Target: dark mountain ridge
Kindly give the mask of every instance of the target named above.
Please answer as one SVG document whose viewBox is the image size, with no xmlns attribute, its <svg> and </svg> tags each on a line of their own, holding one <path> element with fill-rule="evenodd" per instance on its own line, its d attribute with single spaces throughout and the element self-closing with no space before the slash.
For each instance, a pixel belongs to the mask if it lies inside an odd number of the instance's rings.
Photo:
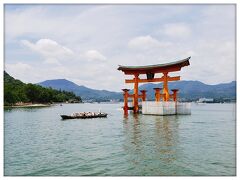
<svg viewBox="0 0 240 180">
<path fill-rule="evenodd" d="M 122 98 L 122 94 L 119 92 L 115 92 L 104 90 L 98 90 L 89 88 L 82 85 L 78 85 L 68 80 L 64 79 L 56 79 L 52 80 L 48 80 L 38 83 L 40 85 L 44 87 L 51 87 L 54 89 L 63 90 L 73 92 L 77 95 L 82 96 L 80 97 L 84 100 L 88 100 L 93 99 L 99 101 L 101 101 L 113 99 L 120 99 Z"/>
<path fill-rule="evenodd" d="M 229 83 L 223 83 L 215 85 L 208 85 L 203 83 L 199 81 L 179 81 L 175 82 L 169 82 L 169 90 L 174 89 L 179 89 L 179 95 L 181 98 L 194 99 L 203 98 L 201 97 L 210 98 L 232 98 L 232 99 L 236 98 L 236 81 L 233 81 Z M 153 98 L 154 94 L 154 92 L 153 88 L 158 87 L 162 87 L 162 83 L 154 84 L 151 83 L 140 86 L 140 89 L 146 89 L 148 92 L 151 98 Z"/>
<path fill-rule="evenodd" d="M 229 83 L 224 83 L 213 85 L 208 85 L 203 83 L 199 81 L 178 81 L 176 82 L 169 82 L 169 90 L 174 89 L 179 89 L 179 97 L 187 99 L 196 99 L 204 97 L 207 98 L 227 98 L 236 99 L 236 80 Z M 64 79 L 56 79 L 54 80 L 49 80 L 38 83 L 40 85 L 44 87 L 51 87 L 54 89 L 69 91 L 73 92 L 77 95 L 81 96 L 85 100 L 92 99 L 98 101 L 102 101 L 114 99 L 118 99 L 123 100 L 122 92 L 115 92 L 104 90 L 99 90 L 93 89 L 80 85 L 78 85 L 68 80 Z M 155 84 L 151 83 L 147 83 L 149 84 L 144 84 L 139 86 L 139 90 L 143 89 L 147 90 L 147 99 L 154 99 L 154 92 L 153 88 L 158 87 L 162 87 L 162 83 Z"/>
</svg>

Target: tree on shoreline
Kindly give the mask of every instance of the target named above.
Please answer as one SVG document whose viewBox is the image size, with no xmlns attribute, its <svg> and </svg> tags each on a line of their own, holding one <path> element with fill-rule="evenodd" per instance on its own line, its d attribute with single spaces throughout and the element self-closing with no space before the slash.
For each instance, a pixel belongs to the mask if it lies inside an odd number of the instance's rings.
<svg viewBox="0 0 240 180">
<path fill-rule="evenodd" d="M 51 88 L 45 88 L 38 85 L 32 84 L 31 83 L 27 84 L 24 83 L 19 80 L 17 80 L 12 77 L 6 72 L 4 70 L 4 104 L 5 106 L 12 105 L 16 104 L 17 102 L 30 103 L 44 103 L 61 102 L 65 102 L 71 100 L 82 102 L 81 97 L 77 96 L 72 92 L 70 92 L 55 90 Z"/>
</svg>

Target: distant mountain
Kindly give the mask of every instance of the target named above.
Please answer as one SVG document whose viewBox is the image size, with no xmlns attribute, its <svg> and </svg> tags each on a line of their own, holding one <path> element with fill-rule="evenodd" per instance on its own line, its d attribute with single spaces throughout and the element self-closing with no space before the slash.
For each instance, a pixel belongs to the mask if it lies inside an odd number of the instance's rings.
<svg viewBox="0 0 240 180">
<path fill-rule="evenodd" d="M 105 90 L 97 90 L 85 87 L 86 86 L 78 85 L 68 80 L 64 79 L 56 79 L 54 80 L 48 80 L 38 83 L 40 85 L 44 87 L 50 87 L 54 89 L 61 90 L 59 89 L 63 90 L 73 92 L 84 100 L 88 100 L 93 99 L 99 101 L 101 101 L 113 99 L 121 99 L 122 97 L 122 93 L 109 91 Z"/>
<path fill-rule="evenodd" d="M 235 99 L 236 97 L 236 81 L 233 81 L 229 83 L 226 83 L 214 85 L 208 85 L 203 83 L 199 81 L 179 81 L 175 82 L 169 82 L 169 90 L 174 89 L 179 89 L 179 97 L 183 98 L 192 99 L 196 99 L 204 97 L 207 98 L 231 98 Z M 153 88 L 158 87 L 163 87 L 162 83 L 157 84 L 149 83 L 147 84 L 142 85 L 138 88 L 141 90 L 143 89 L 147 90 L 149 95 L 148 98 L 153 99 L 154 97 L 154 92 Z"/>
<path fill-rule="evenodd" d="M 179 81 L 175 82 L 169 82 L 169 90 L 174 89 L 179 89 L 179 97 L 187 99 L 196 99 L 204 97 L 207 98 L 229 98 L 236 99 L 236 81 L 232 81 L 231 83 L 227 83 L 214 85 L 208 85 L 203 83 L 199 81 Z M 93 89 L 78 85 L 68 80 L 64 79 L 56 79 L 54 80 L 49 80 L 39 83 L 38 84 L 44 87 L 51 87 L 54 89 L 69 91 L 73 92 L 77 95 L 81 96 L 83 100 L 93 99 L 99 101 L 114 99 L 123 99 L 122 92 L 115 92 L 103 90 L 99 90 Z M 154 99 L 154 92 L 153 88 L 158 87 L 162 87 L 162 83 L 157 84 L 150 83 L 139 86 L 139 90 L 143 89 L 147 90 L 147 99 Z"/>
<path fill-rule="evenodd" d="M 48 80 L 38 83 L 40 85 L 44 87 L 52 87 L 54 89 L 60 89 L 68 91 L 75 91 L 79 89 L 80 88 L 82 90 L 81 86 L 78 85 L 72 82 L 65 79 L 56 79 L 54 80 Z"/>
</svg>

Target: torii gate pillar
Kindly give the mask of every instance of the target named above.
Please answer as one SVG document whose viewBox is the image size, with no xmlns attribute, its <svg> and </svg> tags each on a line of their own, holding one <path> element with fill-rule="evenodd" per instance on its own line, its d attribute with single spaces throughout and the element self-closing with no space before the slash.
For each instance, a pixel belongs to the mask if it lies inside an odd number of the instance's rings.
<svg viewBox="0 0 240 180">
<path fill-rule="evenodd" d="M 133 109 L 134 113 L 138 113 L 139 109 L 138 102 L 138 86 L 139 74 L 134 74 L 134 92 L 133 96 L 134 94 L 133 100 L 134 98 L 133 103 Z"/>
</svg>

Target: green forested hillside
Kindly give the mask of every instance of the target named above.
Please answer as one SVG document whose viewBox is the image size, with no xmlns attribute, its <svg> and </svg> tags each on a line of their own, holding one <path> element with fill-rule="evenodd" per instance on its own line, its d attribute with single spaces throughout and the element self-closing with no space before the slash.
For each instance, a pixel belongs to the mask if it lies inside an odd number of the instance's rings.
<svg viewBox="0 0 240 180">
<path fill-rule="evenodd" d="M 23 102 L 28 103 L 26 102 L 37 103 L 44 103 L 59 102 L 63 102 L 71 100 L 81 101 L 81 98 L 73 93 L 72 92 L 60 91 L 49 88 L 45 88 L 38 85 L 30 84 L 32 83 L 26 84 L 24 83 L 19 80 L 17 80 L 12 77 L 7 73 L 4 70 L 4 105 L 13 105 L 18 102 Z"/>
</svg>

